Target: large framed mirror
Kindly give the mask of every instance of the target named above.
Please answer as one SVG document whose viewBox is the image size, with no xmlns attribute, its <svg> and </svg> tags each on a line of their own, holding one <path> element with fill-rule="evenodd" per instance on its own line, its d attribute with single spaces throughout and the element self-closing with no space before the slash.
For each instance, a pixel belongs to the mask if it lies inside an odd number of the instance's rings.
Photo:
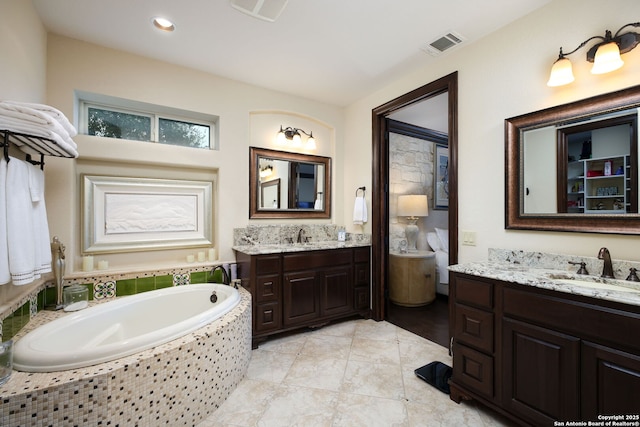
<svg viewBox="0 0 640 427">
<path fill-rule="evenodd" d="M 250 147 L 250 218 L 331 218 L 331 159 L 327 157 Z"/>
<path fill-rule="evenodd" d="M 506 203 L 505 228 L 512 229 L 628 234 L 640 234 L 638 154 L 638 116 L 640 109 L 640 85 L 630 88 L 510 118 L 505 120 Z"/>
</svg>

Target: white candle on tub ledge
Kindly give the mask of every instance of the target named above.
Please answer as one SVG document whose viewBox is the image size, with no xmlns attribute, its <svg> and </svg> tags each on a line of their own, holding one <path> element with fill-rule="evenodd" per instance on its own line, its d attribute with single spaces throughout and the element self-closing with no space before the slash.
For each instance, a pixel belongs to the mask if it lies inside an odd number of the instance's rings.
<svg viewBox="0 0 640 427">
<path fill-rule="evenodd" d="M 199 251 L 197 255 L 198 255 L 198 262 L 205 262 L 205 252 L 203 251 Z"/>
<path fill-rule="evenodd" d="M 93 256 L 89 255 L 82 257 L 82 270 L 85 271 L 93 271 L 94 267 L 94 261 Z"/>
<path fill-rule="evenodd" d="M 98 263 L 98 270 L 105 270 L 109 268 L 109 264 L 107 260 L 100 260 Z"/>
<path fill-rule="evenodd" d="M 216 260 L 216 251 L 214 248 L 210 248 L 208 252 L 208 259 L 211 263 L 212 262 Z"/>
<path fill-rule="evenodd" d="M 189 263 L 193 263 L 195 260 L 194 255 L 187 255 L 187 262 Z"/>
</svg>

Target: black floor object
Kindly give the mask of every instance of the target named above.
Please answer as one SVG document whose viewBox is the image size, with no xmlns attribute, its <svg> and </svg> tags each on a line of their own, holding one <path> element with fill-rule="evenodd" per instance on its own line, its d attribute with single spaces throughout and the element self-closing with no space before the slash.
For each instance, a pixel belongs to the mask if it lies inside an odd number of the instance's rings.
<svg viewBox="0 0 640 427">
<path fill-rule="evenodd" d="M 452 368 L 441 362 L 435 361 L 414 370 L 416 376 L 446 394 L 450 394 L 450 390 L 448 381 L 452 374 Z"/>
</svg>

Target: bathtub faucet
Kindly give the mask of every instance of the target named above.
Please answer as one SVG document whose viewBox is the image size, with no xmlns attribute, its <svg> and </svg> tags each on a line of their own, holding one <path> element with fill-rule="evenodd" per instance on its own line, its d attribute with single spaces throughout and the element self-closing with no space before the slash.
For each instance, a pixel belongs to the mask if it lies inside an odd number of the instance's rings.
<svg viewBox="0 0 640 427">
<path fill-rule="evenodd" d="M 222 265 L 217 265 L 219 266 L 214 267 L 209 275 L 213 276 L 216 270 L 221 270 L 223 279 L 222 279 L 224 284 L 229 286 L 231 282 L 230 277 L 226 270 Z"/>
</svg>

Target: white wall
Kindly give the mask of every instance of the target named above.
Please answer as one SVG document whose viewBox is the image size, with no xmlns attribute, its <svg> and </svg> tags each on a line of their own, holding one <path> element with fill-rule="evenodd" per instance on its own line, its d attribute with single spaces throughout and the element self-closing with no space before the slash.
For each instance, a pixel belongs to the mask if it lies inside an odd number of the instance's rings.
<svg viewBox="0 0 640 427">
<path fill-rule="evenodd" d="M 505 118 L 640 84 L 640 47 L 624 55 L 625 67 L 609 74 L 596 76 L 590 74 L 585 49 L 571 56 L 576 80 L 572 85 L 550 89 L 546 84 L 551 66 L 557 58 L 559 46 L 570 51 L 592 35 L 603 35 L 606 29 L 615 31 L 624 24 L 637 21 L 640 16 L 640 3 L 636 0 L 555 0 L 546 6 L 503 28 L 480 41 L 445 55 L 435 62 L 426 56 L 423 67 L 348 107 L 345 140 L 350 144 L 345 150 L 350 159 L 361 155 L 361 159 L 345 177 L 345 186 L 371 185 L 371 118 L 373 109 L 401 95 L 454 71 L 458 71 L 459 95 L 458 101 L 459 147 L 458 179 L 459 197 L 459 229 L 477 231 L 477 246 L 459 246 L 459 262 L 487 259 L 487 249 L 491 247 L 547 251 L 596 257 L 600 246 L 607 246 L 616 259 L 640 260 L 640 254 L 637 250 L 638 237 L 584 233 L 513 231 L 504 229 L 504 122 Z M 345 217 L 350 208 L 345 202 Z"/>
</svg>

